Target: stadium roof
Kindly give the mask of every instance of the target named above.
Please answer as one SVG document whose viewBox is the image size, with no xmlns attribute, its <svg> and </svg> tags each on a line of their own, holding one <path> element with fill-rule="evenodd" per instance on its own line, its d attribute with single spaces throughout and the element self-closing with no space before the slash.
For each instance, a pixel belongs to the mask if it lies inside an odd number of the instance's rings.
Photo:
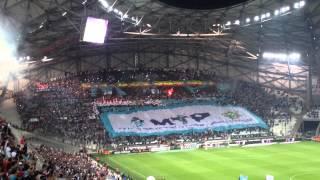
<svg viewBox="0 0 320 180">
<path fill-rule="evenodd" d="M 108 42 L 110 46 L 115 42 L 131 41 L 160 40 L 169 41 L 169 40 L 205 41 L 212 50 L 217 52 L 217 57 L 228 57 L 246 54 L 249 59 L 255 58 L 265 51 L 273 51 L 300 52 L 305 58 L 314 55 L 318 57 L 320 26 L 320 1 L 306 1 L 304 7 L 295 7 L 301 0 L 253 0 L 234 5 L 232 0 L 222 6 L 228 6 L 221 8 L 213 3 L 212 7 L 220 9 L 197 10 L 201 5 L 192 9 L 185 9 L 172 6 L 158 0 L 31 0 L 0 0 L 0 7 L 3 15 L 10 18 L 13 25 L 21 32 L 19 48 L 23 54 L 36 57 L 65 55 L 72 50 L 78 50 L 83 43 L 79 43 L 86 17 L 91 16 L 107 18 L 110 24 L 109 28 Z M 184 3 L 189 7 L 188 3 Z"/>
<path fill-rule="evenodd" d="M 224 8 L 230 6 L 239 4 L 244 2 L 248 0 L 227 0 L 229 1 L 223 0 L 200 0 L 202 1 L 196 0 L 160 0 L 160 1 L 172 6 L 179 7 L 177 8 L 196 9 L 204 9 L 202 10 L 209 9 L 215 9 Z"/>
</svg>

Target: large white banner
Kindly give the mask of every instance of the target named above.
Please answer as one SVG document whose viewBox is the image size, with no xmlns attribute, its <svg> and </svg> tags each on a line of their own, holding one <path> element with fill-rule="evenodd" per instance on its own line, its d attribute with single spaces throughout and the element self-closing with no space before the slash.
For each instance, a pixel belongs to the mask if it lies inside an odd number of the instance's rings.
<svg viewBox="0 0 320 180">
<path fill-rule="evenodd" d="M 152 109 L 148 110 L 144 109 L 135 112 L 119 113 L 102 113 L 102 119 L 105 126 L 112 136 L 135 135 L 162 135 L 174 133 L 181 133 L 205 131 L 209 129 L 219 131 L 223 131 L 231 129 L 236 129 L 250 127 L 257 127 L 268 128 L 262 120 L 243 108 L 226 106 L 228 107 L 209 105 L 193 105 L 191 106 L 174 107 L 163 109 Z"/>
</svg>

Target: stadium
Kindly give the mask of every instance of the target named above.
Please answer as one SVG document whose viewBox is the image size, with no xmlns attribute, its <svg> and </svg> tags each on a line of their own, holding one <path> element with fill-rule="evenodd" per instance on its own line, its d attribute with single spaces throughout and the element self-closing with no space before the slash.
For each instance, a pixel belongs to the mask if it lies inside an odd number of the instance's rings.
<svg viewBox="0 0 320 180">
<path fill-rule="evenodd" d="M 0 0 L 0 179 L 21 180 L 67 179 L 78 180 L 314 180 L 320 180 L 320 59 L 320 0 L 119 0 Z"/>
</svg>

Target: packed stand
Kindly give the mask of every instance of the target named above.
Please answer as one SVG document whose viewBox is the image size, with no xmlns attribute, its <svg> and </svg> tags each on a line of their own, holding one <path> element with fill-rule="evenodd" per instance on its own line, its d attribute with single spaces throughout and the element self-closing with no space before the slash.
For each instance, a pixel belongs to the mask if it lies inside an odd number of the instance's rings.
<svg viewBox="0 0 320 180">
<path fill-rule="evenodd" d="M 12 134 L 10 129 L 10 125 L 6 123 L 3 119 L 0 119 L 1 144 L 0 153 L 1 162 L 0 165 L 0 179 L 19 180 L 40 180 L 49 178 L 50 176 L 45 168 L 41 167 L 39 157 L 33 152 L 28 150 L 28 145 L 23 136 L 18 143 Z"/>
<path fill-rule="evenodd" d="M 316 106 L 313 106 L 309 112 L 304 116 L 304 119 L 308 119 L 319 120 L 320 118 L 320 106 L 314 105 Z"/>
<path fill-rule="evenodd" d="M 50 147 L 42 145 L 38 147 L 37 146 L 36 151 L 41 157 L 45 159 L 43 166 L 47 168 L 49 173 L 54 177 L 71 179 L 78 180 L 109 180 L 128 180 L 129 178 L 123 174 L 116 170 L 109 169 L 107 165 L 101 166 L 98 162 L 94 160 L 83 150 L 77 153 L 69 153 Z"/>
<path fill-rule="evenodd" d="M 279 97 L 258 85 L 253 83 L 238 81 L 232 81 L 225 83 L 225 79 L 218 79 L 214 73 L 205 73 L 201 71 L 185 70 L 163 70 L 155 69 L 147 70 L 141 69 L 139 70 L 105 70 L 93 73 L 89 72 L 84 72 L 77 74 L 65 74 L 64 77 L 53 79 L 40 85 L 35 83 L 22 92 L 15 94 L 17 109 L 20 114 L 23 121 L 23 128 L 30 131 L 37 131 L 42 134 L 60 137 L 66 142 L 85 145 L 92 144 L 103 146 L 111 144 L 118 139 L 109 138 L 102 124 L 99 119 L 99 104 L 102 104 L 109 111 L 125 111 L 144 106 L 163 106 L 176 103 L 193 103 L 196 101 L 214 100 L 217 104 L 225 105 L 230 104 L 244 107 L 255 113 L 267 122 L 272 127 L 273 121 L 279 114 L 278 112 L 284 112 L 290 115 L 289 109 L 292 103 L 287 96 Z M 82 83 L 96 84 L 101 83 L 113 84 L 121 82 L 127 82 L 146 81 L 150 82 L 157 81 L 183 81 L 186 80 L 191 80 L 214 81 L 218 85 L 200 88 L 194 91 L 190 91 L 185 87 L 174 87 L 174 93 L 169 97 L 167 92 L 170 87 L 128 88 L 118 88 L 114 87 L 108 90 L 104 90 L 92 88 L 87 89 L 82 87 Z M 132 142 L 140 140 L 140 137 L 123 137 L 122 142 L 128 141 Z M 220 84 L 231 84 L 232 86 L 228 88 L 219 87 Z M 155 137 L 149 137 L 144 141 L 152 141 Z M 198 134 L 196 136 L 202 136 Z"/>
</svg>

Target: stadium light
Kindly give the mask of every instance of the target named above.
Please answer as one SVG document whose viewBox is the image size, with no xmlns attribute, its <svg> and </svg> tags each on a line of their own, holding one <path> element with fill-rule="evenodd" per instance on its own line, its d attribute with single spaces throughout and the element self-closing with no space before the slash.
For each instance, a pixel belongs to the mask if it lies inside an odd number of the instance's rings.
<svg viewBox="0 0 320 180">
<path fill-rule="evenodd" d="M 114 8 L 116 3 L 119 1 L 117 0 L 115 0 L 113 4 L 110 4 L 106 1 L 108 0 L 98 0 L 98 1 L 103 7 L 106 12 L 110 13 L 121 20 L 122 22 L 126 19 L 127 21 L 125 22 L 128 22 L 136 25 L 136 26 L 140 24 L 139 20 L 133 17 L 131 19 L 128 14 L 129 10 L 129 9 L 124 13 L 118 9 Z M 83 4 L 87 3 L 87 0 L 85 0 L 83 1 L 82 5 Z M 85 3 L 84 2 L 85 1 Z"/>
<path fill-rule="evenodd" d="M 281 13 L 280 12 L 279 10 L 275 10 L 274 13 L 275 16 L 277 16 Z"/>
<path fill-rule="evenodd" d="M 48 58 L 47 56 L 43 56 L 45 57 L 40 61 L 44 62 L 48 62 L 53 60 L 53 58 Z"/>
<path fill-rule="evenodd" d="M 301 54 L 297 53 L 292 53 L 290 54 L 289 55 L 289 59 L 298 60 L 301 58 Z"/>
<path fill-rule="evenodd" d="M 289 11 L 290 11 L 290 6 L 284 6 L 286 7 L 282 7 L 280 10 L 280 13 L 283 14 Z"/>
<path fill-rule="evenodd" d="M 295 3 L 294 2 L 294 7 L 295 9 L 299 9 L 305 6 L 305 1 L 300 1 Z"/>
<path fill-rule="evenodd" d="M 114 11 L 117 15 L 119 12 L 119 10 L 117 9 L 113 9 L 113 13 Z"/>
<path fill-rule="evenodd" d="M 260 17 L 259 16 L 255 16 L 254 19 L 254 21 L 259 21 L 260 19 Z"/>
<path fill-rule="evenodd" d="M 251 19 L 250 18 L 246 18 L 246 23 L 250 23 Z"/>
<path fill-rule="evenodd" d="M 108 7 L 108 12 L 114 11 L 113 10 L 113 8 L 112 7 Z"/>
<path fill-rule="evenodd" d="M 67 14 L 66 10 L 65 12 L 62 13 L 62 16 L 66 16 Z"/>
<path fill-rule="evenodd" d="M 271 16 L 270 12 L 268 12 L 264 15 L 266 15 L 266 18 L 272 17 Z"/>
<path fill-rule="evenodd" d="M 280 61 L 299 61 L 301 57 L 301 54 L 294 52 L 288 54 L 284 53 L 278 53 L 267 52 L 263 53 L 263 58 L 266 59 Z"/>
<path fill-rule="evenodd" d="M 236 25 L 240 25 L 240 20 L 237 20 L 233 23 Z"/>
<path fill-rule="evenodd" d="M 110 5 L 109 5 L 107 1 L 103 0 L 98 0 L 103 7 L 105 8 L 109 8 Z"/>
<path fill-rule="evenodd" d="M 229 26 L 231 25 L 231 21 L 229 21 L 224 25 Z"/>
</svg>

